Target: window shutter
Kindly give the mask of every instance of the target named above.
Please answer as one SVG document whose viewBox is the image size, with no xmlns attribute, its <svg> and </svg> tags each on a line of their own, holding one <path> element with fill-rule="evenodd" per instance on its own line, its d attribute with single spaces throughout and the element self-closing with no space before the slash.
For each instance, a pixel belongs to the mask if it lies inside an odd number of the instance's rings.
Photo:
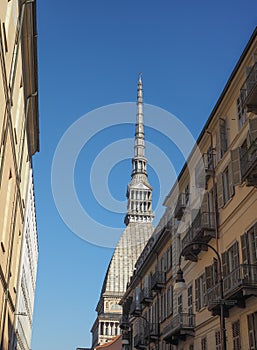
<svg viewBox="0 0 257 350">
<path fill-rule="evenodd" d="M 233 255 L 232 260 L 233 258 L 232 265 L 232 269 L 234 269 L 238 267 L 239 265 L 239 248 L 238 241 L 237 241 L 233 244 L 232 249 L 232 257 Z"/>
<path fill-rule="evenodd" d="M 231 161 L 228 165 L 228 180 L 229 194 L 229 198 L 230 198 L 234 195 L 234 191 L 233 176 L 232 163 Z"/>
<path fill-rule="evenodd" d="M 241 172 L 240 159 L 241 151 L 240 153 L 240 148 L 238 148 L 233 150 L 232 149 L 231 154 L 232 170 L 233 178 L 233 184 L 236 185 L 240 185 L 241 183 Z"/>
<path fill-rule="evenodd" d="M 195 168 L 195 184 L 197 188 L 205 188 L 206 183 L 205 182 L 205 171 L 203 159 L 201 158 L 199 162 L 197 164 Z"/>
<path fill-rule="evenodd" d="M 255 256 L 257 259 L 257 221 L 254 225 L 254 233 L 255 247 Z"/>
<path fill-rule="evenodd" d="M 222 157 L 225 153 L 227 150 L 227 133 L 226 120 L 221 118 L 219 120 L 219 125 L 220 143 L 220 155 L 221 159 Z"/>
<path fill-rule="evenodd" d="M 249 234 L 245 233 L 239 238 L 241 238 L 241 242 L 242 256 L 242 260 L 243 264 L 248 264 L 249 262 L 248 245 L 248 235 Z"/>
<path fill-rule="evenodd" d="M 200 304 L 199 306 L 200 298 L 200 294 L 199 296 L 200 289 L 200 285 L 199 285 L 200 280 L 198 277 L 195 281 L 195 303 L 196 311 L 199 311 L 200 309 Z"/>
<path fill-rule="evenodd" d="M 227 258 L 227 253 L 225 252 L 223 253 L 222 254 L 222 265 L 223 277 L 225 277 L 228 273 Z"/>
<path fill-rule="evenodd" d="M 251 143 L 257 139 L 257 117 L 250 119 L 249 122 L 249 127 L 250 139 Z"/>
<path fill-rule="evenodd" d="M 221 144 L 220 138 L 220 134 L 218 129 L 218 132 L 216 134 L 216 154 L 217 164 L 221 158 L 221 147 L 220 142 Z"/>
<path fill-rule="evenodd" d="M 211 288 L 213 285 L 213 269 L 212 265 L 208 265 L 210 266 L 205 267 L 205 271 L 206 285 L 207 290 Z"/>
<path fill-rule="evenodd" d="M 218 208 L 222 208 L 224 204 L 223 194 L 222 177 L 222 173 L 219 173 L 217 176 L 217 187 L 218 203 Z"/>
</svg>

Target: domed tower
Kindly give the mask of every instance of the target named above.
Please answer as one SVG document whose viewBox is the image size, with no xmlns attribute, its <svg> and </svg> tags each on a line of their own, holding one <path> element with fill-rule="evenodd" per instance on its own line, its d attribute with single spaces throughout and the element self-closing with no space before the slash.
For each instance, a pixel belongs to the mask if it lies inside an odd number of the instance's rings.
<svg viewBox="0 0 257 350">
<path fill-rule="evenodd" d="M 119 323 L 122 312 L 119 302 L 125 291 L 128 282 L 133 273 L 135 263 L 140 255 L 152 233 L 154 228 L 152 222 L 154 215 L 152 209 L 152 188 L 148 182 L 147 165 L 147 160 L 145 156 L 144 124 L 142 86 L 142 76 L 140 73 L 138 81 L 137 104 L 136 129 L 134 147 L 134 156 L 132 160 L 132 168 L 131 181 L 128 186 L 127 191 L 128 204 L 125 220 L 126 227 L 120 238 L 116 248 L 115 249 L 107 270 L 103 284 L 99 301 L 96 308 L 97 313 L 97 317 L 91 329 L 92 335 L 92 350 L 97 346 L 105 343 L 120 333 Z"/>
</svg>

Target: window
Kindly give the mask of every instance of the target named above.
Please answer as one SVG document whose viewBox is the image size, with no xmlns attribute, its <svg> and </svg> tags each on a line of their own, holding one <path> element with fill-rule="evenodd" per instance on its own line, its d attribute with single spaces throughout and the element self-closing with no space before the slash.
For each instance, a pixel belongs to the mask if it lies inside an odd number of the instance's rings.
<svg viewBox="0 0 257 350">
<path fill-rule="evenodd" d="M 240 322 L 238 319 L 236 322 L 232 323 L 232 328 L 233 344 L 233 350 L 240 350 L 241 348 L 240 331 Z"/>
<path fill-rule="evenodd" d="M 227 150 L 228 145 L 227 138 L 227 131 L 226 120 L 221 118 L 219 118 L 218 133 L 217 131 L 216 140 L 216 148 L 217 160 L 220 160 L 223 156 Z"/>
<path fill-rule="evenodd" d="M 201 339 L 201 350 L 207 350 L 207 338 L 205 337 Z"/>
<path fill-rule="evenodd" d="M 178 312 L 179 314 L 183 312 L 182 296 L 183 295 L 179 295 L 178 298 Z"/>
<path fill-rule="evenodd" d="M 207 303 L 206 298 L 206 287 L 205 274 L 202 274 L 200 277 L 195 280 L 195 299 L 196 311 L 198 311 L 202 309 Z"/>
<path fill-rule="evenodd" d="M 223 276 L 227 278 L 224 278 L 224 290 L 229 289 L 230 289 L 232 285 L 236 282 L 235 279 L 237 279 L 236 276 L 239 273 L 235 270 L 239 267 L 239 251 L 238 242 L 236 241 L 226 252 L 222 253 L 222 262 Z M 235 271 L 233 275 L 232 272 Z"/>
<path fill-rule="evenodd" d="M 218 202 L 218 206 L 219 208 L 223 207 L 234 194 L 234 184 L 233 179 L 232 162 L 230 162 L 225 170 L 217 175 L 217 188 Z"/>
<path fill-rule="evenodd" d="M 190 192 L 189 189 L 189 183 L 185 188 L 185 201 L 187 205 L 189 201 Z"/>
<path fill-rule="evenodd" d="M 238 123 L 239 131 L 242 128 L 246 120 L 246 113 L 243 107 L 243 96 L 241 92 L 240 95 L 237 100 L 237 109 L 238 119 Z"/>
<path fill-rule="evenodd" d="M 252 265 L 255 265 L 257 262 L 257 223 L 255 223 L 248 231 L 241 236 L 241 242 L 242 256 L 243 264 L 245 264 L 246 272 L 248 276 L 252 281 L 256 282 L 257 280 L 257 274 L 255 269 L 251 268 L 251 264 Z"/>
<path fill-rule="evenodd" d="M 169 286 L 167 293 L 167 316 L 170 316 L 173 312 L 173 286 Z"/>
<path fill-rule="evenodd" d="M 215 345 L 216 345 L 215 349 L 217 350 L 221 350 L 221 343 L 220 330 L 216 330 L 215 333 Z"/>
<path fill-rule="evenodd" d="M 226 203 L 229 199 L 230 198 L 229 191 L 229 185 L 228 172 L 228 168 L 226 168 L 222 175 L 223 194 L 223 203 L 226 204 Z"/>
<path fill-rule="evenodd" d="M 257 312 L 254 313 L 247 316 L 248 320 L 248 328 L 249 346 L 249 350 L 253 350 L 257 349 Z"/>
<path fill-rule="evenodd" d="M 193 292 L 193 288 L 191 284 L 188 288 L 187 293 L 188 291 L 188 314 L 193 314 L 193 298 L 192 294 Z"/>
</svg>

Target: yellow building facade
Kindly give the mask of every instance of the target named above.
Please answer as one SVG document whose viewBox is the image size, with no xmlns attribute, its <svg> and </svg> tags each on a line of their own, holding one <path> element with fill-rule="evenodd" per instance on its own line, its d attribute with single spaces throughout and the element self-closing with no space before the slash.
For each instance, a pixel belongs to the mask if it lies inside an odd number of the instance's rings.
<svg viewBox="0 0 257 350">
<path fill-rule="evenodd" d="M 224 349 L 222 322 L 225 318 L 226 348 L 230 350 L 249 349 L 257 349 L 257 163 L 257 28 L 253 33 L 221 94 L 173 188 L 165 199 L 166 212 L 137 262 L 135 271 L 122 300 L 123 316 L 121 324 L 124 347 L 140 349 L 167 349 L 189 350 Z M 177 288 L 176 280 L 180 277 L 177 273 L 180 266 L 186 286 L 183 290 Z"/>
<path fill-rule="evenodd" d="M 4 0 L 0 4 L 0 59 L 1 63 L 0 74 L 0 197 L 0 321 L 0 349 L 13 349 L 16 342 L 14 328 L 14 320 L 17 315 L 16 309 L 17 289 L 20 261 L 21 243 L 22 239 L 27 192 L 29 177 L 32 166 L 32 157 L 39 149 L 38 100 L 37 59 L 36 1 Z"/>
</svg>

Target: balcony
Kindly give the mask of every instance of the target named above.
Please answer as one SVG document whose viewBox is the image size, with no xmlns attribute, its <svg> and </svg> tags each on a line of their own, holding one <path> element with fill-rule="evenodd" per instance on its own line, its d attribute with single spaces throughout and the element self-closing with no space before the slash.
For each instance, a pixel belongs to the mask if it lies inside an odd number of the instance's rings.
<svg viewBox="0 0 257 350">
<path fill-rule="evenodd" d="M 145 329 L 145 331 L 144 336 L 148 343 L 150 342 L 154 342 L 158 340 L 160 335 L 159 324 L 157 323 L 149 323 Z"/>
<path fill-rule="evenodd" d="M 230 273 L 223 278 L 224 297 L 227 310 L 235 305 L 235 303 L 238 307 L 245 308 L 245 299 L 252 295 L 257 296 L 257 265 L 251 265 L 243 264 L 240 265 Z M 208 308 L 215 315 L 220 314 L 220 305 L 219 307 L 220 293 L 219 286 L 215 285 L 210 289 L 207 290 Z M 228 313 L 226 316 L 228 317 Z"/>
<path fill-rule="evenodd" d="M 199 241 L 207 243 L 215 236 L 214 213 L 210 212 L 203 212 L 199 211 L 190 227 L 189 227 L 185 236 L 182 241 L 182 254 L 186 260 L 197 261 L 197 255 L 203 250 L 209 249 L 205 246 L 195 245 L 197 246 L 190 246 L 189 248 L 185 248 L 187 244 Z"/>
<path fill-rule="evenodd" d="M 141 306 L 138 301 L 133 300 L 130 307 L 130 314 L 133 316 L 140 316 L 141 314 Z"/>
<path fill-rule="evenodd" d="M 180 193 L 178 197 L 177 203 L 174 212 L 174 217 L 180 220 L 182 217 L 187 204 L 188 199 L 188 195 L 185 194 L 187 193 Z"/>
<path fill-rule="evenodd" d="M 157 292 L 159 292 L 161 289 L 165 288 L 166 280 L 166 276 L 165 272 L 157 271 L 152 275 L 151 282 L 151 290 Z"/>
<path fill-rule="evenodd" d="M 242 181 L 246 181 L 246 185 L 248 186 L 252 186 L 257 187 L 257 140 L 255 140 L 248 149 L 244 152 L 242 154 L 240 158 L 240 162 L 241 170 Z"/>
<path fill-rule="evenodd" d="M 245 108 L 246 106 L 247 112 L 252 112 L 257 113 L 257 61 L 253 66 L 244 83 L 241 89 L 241 93 L 243 98 L 243 104 Z"/>
<path fill-rule="evenodd" d="M 193 314 L 182 313 L 175 315 L 163 330 L 163 340 L 167 343 L 175 345 L 179 345 L 178 344 L 180 340 L 186 340 L 187 335 L 188 336 L 194 336 L 195 320 L 195 315 Z"/>
<path fill-rule="evenodd" d="M 146 349 L 147 347 L 147 341 L 142 333 L 138 334 L 134 337 L 134 347 L 137 349 Z"/>
<path fill-rule="evenodd" d="M 140 294 L 140 303 L 144 305 L 149 305 L 151 304 L 153 299 L 152 292 L 150 288 L 143 288 L 143 289 Z"/>
</svg>

